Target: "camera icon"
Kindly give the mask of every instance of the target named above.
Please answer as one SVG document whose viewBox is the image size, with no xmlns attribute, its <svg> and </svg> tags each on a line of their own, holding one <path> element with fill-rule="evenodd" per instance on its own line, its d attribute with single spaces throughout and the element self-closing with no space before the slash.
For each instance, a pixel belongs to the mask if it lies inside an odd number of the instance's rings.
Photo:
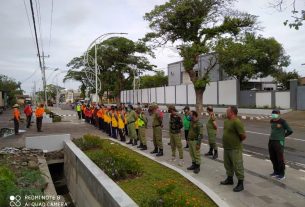
<svg viewBox="0 0 305 207">
<path fill-rule="evenodd" d="M 20 207 L 21 205 L 21 196 L 17 195 L 15 196 L 13 195 L 9 197 L 10 201 L 10 207 Z"/>
</svg>

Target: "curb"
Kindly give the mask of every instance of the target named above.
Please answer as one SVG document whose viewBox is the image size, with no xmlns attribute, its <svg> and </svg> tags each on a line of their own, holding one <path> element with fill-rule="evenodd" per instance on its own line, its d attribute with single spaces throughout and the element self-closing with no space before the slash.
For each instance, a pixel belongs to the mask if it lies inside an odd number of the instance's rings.
<svg viewBox="0 0 305 207">
<path fill-rule="evenodd" d="M 146 153 L 133 148 L 128 145 L 117 140 L 106 138 L 107 139 L 114 142 L 118 143 L 123 146 L 127 147 L 127 148 L 132 150 L 148 158 L 157 162 L 162 165 L 171 169 L 177 172 L 181 175 L 187 179 L 199 188 L 209 196 L 215 203 L 217 205 L 221 207 L 228 207 L 230 206 L 215 193 L 215 192 L 192 176 L 184 171 L 178 168 L 163 161 L 158 160 L 157 158 L 147 154 Z"/>
</svg>

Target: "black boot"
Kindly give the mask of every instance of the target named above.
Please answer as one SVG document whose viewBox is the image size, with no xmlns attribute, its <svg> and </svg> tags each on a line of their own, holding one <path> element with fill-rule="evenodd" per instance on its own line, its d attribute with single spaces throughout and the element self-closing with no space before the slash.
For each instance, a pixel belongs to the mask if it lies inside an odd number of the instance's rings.
<svg viewBox="0 0 305 207">
<path fill-rule="evenodd" d="M 184 148 L 189 148 L 188 142 Z"/>
<path fill-rule="evenodd" d="M 195 169 L 192 171 L 196 174 L 198 174 L 200 171 L 200 165 L 196 164 L 195 165 Z"/>
<path fill-rule="evenodd" d="M 221 185 L 233 185 L 234 183 L 233 181 L 233 177 L 232 176 L 228 176 L 226 179 L 226 180 L 220 182 Z"/>
<path fill-rule="evenodd" d="M 214 150 L 214 154 L 212 158 L 213 159 L 217 159 L 218 157 L 218 151 L 216 150 Z"/>
<path fill-rule="evenodd" d="M 233 190 L 235 192 L 239 192 L 243 190 L 244 190 L 243 180 L 238 180 L 238 184 L 237 185 Z"/>
<path fill-rule="evenodd" d="M 143 150 L 147 150 L 147 145 L 142 145 L 144 146 L 140 149 Z"/>
<path fill-rule="evenodd" d="M 130 141 L 126 144 L 133 144 L 132 139 L 130 139 Z"/>
<path fill-rule="evenodd" d="M 157 156 L 160 157 L 158 156 L 163 156 L 163 149 L 160 149 L 158 153 L 155 155 Z"/>
<path fill-rule="evenodd" d="M 137 148 L 142 148 L 143 146 L 143 144 L 141 142 L 140 145 L 137 146 Z"/>
<path fill-rule="evenodd" d="M 156 146 L 153 151 L 149 152 L 152 154 L 158 153 L 158 148 Z"/>
<path fill-rule="evenodd" d="M 186 169 L 188 170 L 194 170 L 195 168 L 195 161 L 194 163 L 193 161 L 191 166 Z"/>
<path fill-rule="evenodd" d="M 137 141 L 136 138 L 133 142 L 132 146 L 136 146 L 137 145 Z"/>
<path fill-rule="evenodd" d="M 204 154 L 206 156 L 212 156 L 213 154 L 213 150 L 210 146 L 209 152 Z"/>
</svg>

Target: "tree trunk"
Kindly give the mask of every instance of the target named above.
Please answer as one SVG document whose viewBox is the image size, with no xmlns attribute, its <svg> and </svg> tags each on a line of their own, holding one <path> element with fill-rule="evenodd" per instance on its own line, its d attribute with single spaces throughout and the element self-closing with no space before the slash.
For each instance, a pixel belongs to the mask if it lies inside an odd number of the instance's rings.
<svg viewBox="0 0 305 207">
<path fill-rule="evenodd" d="M 206 89 L 195 89 L 196 101 L 196 110 L 200 118 L 201 116 L 202 118 L 203 108 L 203 94 L 205 90 Z"/>
</svg>

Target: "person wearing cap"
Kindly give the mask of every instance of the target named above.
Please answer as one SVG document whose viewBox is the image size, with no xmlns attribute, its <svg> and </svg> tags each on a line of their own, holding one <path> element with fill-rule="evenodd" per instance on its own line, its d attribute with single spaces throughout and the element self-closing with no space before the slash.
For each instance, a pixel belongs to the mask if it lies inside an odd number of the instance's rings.
<svg viewBox="0 0 305 207">
<path fill-rule="evenodd" d="M 127 123 L 128 131 L 128 135 L 130 139 L 130 141 L 126 144 L 132 144 L 134 146 L 138 145 L 137 144 L 137 136 L 135 127 L 135 123 L 137 119 L 138 118 L 136 113 L 132 105 L 128 105 L 127 110 Z"/>
<path fill-rule="evenodd" d="M 170 113 L 169 130 L 170 139 L 172 154 L 172 160 L 170 161 L 174 162 L 176 159 L 176 148 L 178 149 L 179 155 L 179 166 L 183 166 L 183 153 L 181 137 L 181 130 L 183 126 L 183 124 L 181 118 L 177 113 L 177 111 L 174 105 L 170 105 L 168 108 L 168 112 Z"/>
<path fill-rule="evenodd" d="M 24 112 L 26 116 L 26 119 L 27 123 L 26 128 L 29 128 L 31 125 L 31 120 L 33 112 L 31 105 L 32 104 L 26 104 L 28 105 L 24 108 Z"/>
<path fill-rule="evenodd" d="M 271 132 L 270 134 L 268 146 L 270 159 L 272 163 L 273 167 L 273 171 L 275 171 L 269 176 L 273 177 L 278 178 L 276 179 L 281 180 L 285 179 L 285 169 L 284 154 L 285 138 L 293 133 L 292 129 L 290 127 L 286 121 L 280 117 L 280 111 L 276 109 L 272 111 L 272 119 L 270 120 L 271 128 Z"/>
<path fill-rule="evenodd" d="M 203 135 L 203 128 L 199 121 L 198 113 L 195 111 L 191 111 L 190 116 L 191 116 L 191 120 L 189 132 L 189 138 L 188 136 L 189 142 L 189 152 L 192 160 L 192 164 L 191 166 L 186 169 L 188 170 L 193 170 L 194 173 L 197 174 L 200 172 L 201 159 L 200 154 L 201 142 Z"/>
<path fill-rule="evenodd" d="M 147 150 L 147 144 L 146 135 L 146 131 L 148 120 L 144 112 L 143 112 L 141 107 L 139 107 L 137 108 L 138 120 L 139 133 L 140 145 L 137 147 L 140 148 L 142 150 Z"/>
<path fill-rule="evenodd" d="M 215 115 L 213 111 L 213 107 L 212 106 L 208 106 L 207 109 L 208 115 L 209 113 L 209 118 L 206 125 L 208 137 L 209 147 L 210 147 L 209 152 L 206 153 L 205 156 L 213 156 L 213 159 L 217 159 L 218 157 L 218 153 L 216 141 L 217 126 L 216 119 Z M 214 155 L 213 153 L 214 150 Z"/>
<path fill-rule="evenodd" d="M 44 110 L 44 104 L 40 104 L 36 109 L 35 113 L 36 117 L 36 122 L 37 130 L 38 132 L 42 132 L 41 127 L 42 129 L 42 123 L 43 115 L 45 111 Z"/>
<path fill-rule="evenodd" d="M 190 125 L 190 110 L 189 106 L 185 106 L 183 110 L 184 111 L 183 122 L 184 134 L 186 142 L 186 144 L 185 148 L 189 148 L 188 141 L 188 137 Z"/>
<path fill-rule="evenodd" d="M 226 172 L 227 176 L 226 180 L 220 182 L 221 185 L 234 185 L 233 178 L 234 173 L 238 180 L 238 185 L 232 190 L 235 192 L 239 192 L 245 189 L 243 184 L 244 178 L 243 155 L 243 147 L 242 143 L 246 138 L 244 126 L 240 119 L 237 117 L 238 111 L 237 106 L 228 106 L 226 113 L 228 118 L 224 121 L 224 125 L 222 141 L 224 150 L 224 165 Z"/>
<path fill-rule="evenodd" d="M 151 153 L 151 154 L 155 154 L 156 152 L 156 156 L 163 156 L 163 147 L 162 138 L 163 116 L 162 118 L 161 113 L 158 109 L 158 105 L 154 103 L 151 107 L 152 121 L 153 135 L 153 139 L 154 149 Z"/>
<path fill-rule="evenodd" d="M 13 113 L 14 127 L 15 135 L 18 135 L 19 133 L 19 126 L 20 118 L 19 105 L 17 104 L 16 103 L 13 107 Z"/>
</svg>

